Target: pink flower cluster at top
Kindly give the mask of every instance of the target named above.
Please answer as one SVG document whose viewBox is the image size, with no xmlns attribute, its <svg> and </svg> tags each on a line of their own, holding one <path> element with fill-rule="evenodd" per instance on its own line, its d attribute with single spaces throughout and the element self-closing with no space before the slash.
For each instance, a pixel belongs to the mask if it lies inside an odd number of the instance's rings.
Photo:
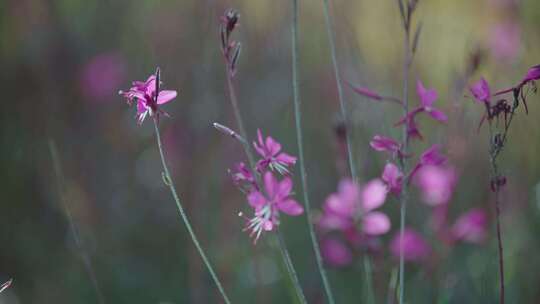
<svg viewBox="0 0 540 304">
<path fill-rule="evenodd" d="M 147 81 L 134 81 L 131 88 L 127 91 L 119 91 L 119 94 L 123 95 L 127 100 L 127 101 L 130 106 L 134 103 L 136 103 L 137 112 L 136 117 L 139 124 L 141 124 L 148 115 L 158 120 L 160 114 L 168 115 L 167 113 L 159 109 L 158 106 L 169 102 L 177 96 L 177 92 L 173 90 L 160 90 L 161 82 L 159 79 L 159 68 L 156 73 L 148 77 Z"/>
<path fill-rule="evenodd" d="M 236 170 L 231 173 L 234 182 L 247 196 L 248 203 L 254 209 L 254 216 L 248 219 L 245 229 L 249 231 L 255 243 L 264 231 L 272 231 L 276 229 L 279 224 L 279 218 L 280 212 L 293 216 L 301 215 L 304 211 L 303 207 L 295 200 L 291 197 L 293 186 L 292 180 L 289 176 L 290 169 L 296 162 L 296 158 L 286 153 L 281 151 L 281 144 L 269 136 L 264 139 L 260 130 L 258 130 L 257 142 L 252 143 L 255 149 L 261 158 L 257 162 L 255 168 L 251 168 L 243 162 L 237 164 Z M 258 176 L 262 176 L 262 185 L 258 184 Z M 279 181 L 276 175 L 284 177 Z"/>
</svg>

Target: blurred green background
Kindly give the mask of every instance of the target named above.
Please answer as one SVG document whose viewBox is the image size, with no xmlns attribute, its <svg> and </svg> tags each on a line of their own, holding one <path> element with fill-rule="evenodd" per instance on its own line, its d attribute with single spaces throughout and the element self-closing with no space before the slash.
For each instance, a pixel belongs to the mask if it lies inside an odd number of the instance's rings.
<svg viewBox="0 0 540 304">
<path fill-rule="evenodd" d="M 291 303 L 295 299 L 272 237 L 263 237 L 255 247 L 243 229 L 244 222 L 236 213 L 249 209 L 242 195 L 233 185 L 226 170 L 242 159 L 241 146 L 210 127 L 214 120 L 235 127 L 225 85 L 224 63 L 219 48 L 219 16 L 231 6 L 242 14 L 235 38 L 244 44 L 236 80 L 242 113 L 251 137 L 259 127 L 279 140 L 288 152 L 297 156 L 292 98 L 290 48 L 291 1 L 246 0 L 242 1 L 198 0 L 166 1 L 9 0 L 0 2 L 0 81 L 2 88 L 0 171 L 1 196 L 0 281 L 13 277 L 14 285 L 0 296 L 0 303 L 99 303 L 60 199 L 65 197 L 82 242 L 83 253 L 87 255 L 106 303 L 220 303 L 220 298 L 192 244 L 161 177 L 161 168 L 150 121 L 137 127 L 133 108 L 128 108 L 117 90 L 129 88 L 131 80 L 143 80 L 159 66 L 165 88 L 179 90 L 179 97 L 163 108 L 172 116 L 160 122 L 167 153 L 177 187 L 199 237 L 234 303 Z M 491 217 L 489 240 L 482 246 L 462 245 L 447 249 L 429 233 L 429 207 L 412 198 L 407 224 L 424 233 L 439 259 L 431 265 L 407 265 L 407 303 L 496 303 L 498 292 L 497 254 L 492 223 L 494 210 L 490 200 L 486 129 L 475 132 L 482 110 L 465 96 L 464 86 L 482 75 L 497 89 L 516 83 L 531 65 L 540 64 L 540 3 L 536 0 L 421 0 L 415 19 L 424 25 L 411 76 L 440 91 L 438 105 L 451 116 L 446 126 L 424 119 L 419 122 L 427 138 L 413 147 L 417 153 L 432 143 L 442 143 L 460 175 L 450 207 L 451 218 L 475 206 L 487 209 Z M 502 156 L 502 169 L 510 181 L 503 194 L 503 217 L 508 303 L 540 303 L 540 264 L 540 142 L 539 97 L 533 96 L 529 103 L 529 116 L 519 113 Z M 321 2 L 301 0 L 300 5 L 300 86 L 305 122 L 306 159 L 312 204 L 318 209 L 347 171 L 333 128 L 339 120 L 339 108 Z M 389 95 L 401 94 L 402 33 L 396 1 L 334 0 L 331 7 L 335 22 L 338 56 L 343 78 Z M 399 135 L 393 125 L 401 113 L 390 104 L 374 104 L 345 89 L 345 96 L 353 127 L 354 149 L 362 181 L 378 176 L 386 160 L 368 147 L 373 134 Z M 310 304 L 326 302 L 306 226 L 306 216 L 282 218 L 286 240 Z M 338 303 L 364 303 L 361 258 L 347 268 L 328 270 Z M 375 282 L 378 303 L 385 303 L 388 281 L 396 262 L 386 251 L 374 260 Z M 60 194 L 48 148 L 49 138 L 57 144 L 65 181 Z M 398 227 L 398 203 L 391 199 L 384 207 Z M 481 58 L 478 70 L 471 70 L 471 57 Z M 300 200 L 301 188 L 297 173 L 295 191 Z M 417 103 L 412 80 L 411 99 Z M 386 245 L 394 231 L 381 239 Z"/>
</svg>

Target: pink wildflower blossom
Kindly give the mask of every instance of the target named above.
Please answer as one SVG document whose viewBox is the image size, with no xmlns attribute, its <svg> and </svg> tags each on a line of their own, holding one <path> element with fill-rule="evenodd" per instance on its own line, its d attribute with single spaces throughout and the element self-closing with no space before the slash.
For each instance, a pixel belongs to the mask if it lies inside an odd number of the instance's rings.
<svg viewBox="0 0 540 304">
<path fill-rule="evenodd" d="M 384 168 L 381 178 L 386 184 L 389 192 L 391 192 L 398 196 L 401 193 L 403 177 L 403 174 L 395 164 L 391 163 L 387 163 Z"/>
<path fill-rule="evenodd" d="M 395 154 L 399 153 L 401 145 L 398 142 L 391 138 L 379 135 L 375 135 L 372 140 L 371 139 L 370 146 L 375 150 L 381 152 L 389 152 L 393 154 Z"/>
<path fill-rule="evenodd" d="M 426 89 L 419 79 L 417 82 L 417 93 L 420 99 L 420 106 L 414 109 L 410 112 L 397 123 L 398 126 L 406 122 L 408 126 L 411 125 L 411 129 L 417 129 L 415 124 L 414 119 L 416 115 L 422 112 L 426 112 L 428 114 L 434 119 L 440 122 L 447 122 L 447 116 L 441 111 L 433 106 L 433 104 L 438 97 L 438 95 L 435 89 Z"/>
<path fill-rule="evenodd" d="M 442 165 L 446 163 L 447 159 L 440 151 L 440 145 L 435 144 L 421 154 L 419 161 L 415 167 L 414 167 L 409 176 L 409 182 L 421 167 L 426 165 L 437 166 Z"/>
<path fill-rule="evenodd" d="M 390 244 L 390 250 L 393 256 L 397 258 L 400 258 L 401 248 L 403 251 L 403 256 L 405 261 L 416 262 L 421 261 L 425 259 L 429 256 L 431 250 L 428 244 L 420 234 L 410 228 L 406 228 L 403 234 L 403 238 L 401 237 L 401 233 L 397 232 Z"/>
<path fill-rule="evenodd" d="M 451 234 L 454 239 L 476 244 L 481 243 L 485 240 L 487 232 L 487 216 L 484 210 L 480 209 L 472 209 L 459 217 L 456 221 L 451 230 Z"/>
<path fill-rule="evenodd" d="M 342 267 L 348 265 L 352 262 L 353 256 L 351 251 L 346 244 L 338 240 L 332 238 L 326 237 L 321 242 L 321 252 L 324 259 L 330 265 L 338 267 Z"/>
<path fill-rule="evenodd" d="M 470 87 L 470 90 L 476 101 L 481 103 L 485 103 L 489 104 L 491 96 L 490 89 L 488 82 L 482 77 L 481 79 Z"/>
<path fill-rule="evenodd" d="M 338 187 L 338 192 L 330 195 L 325 202 L 323 213 L 319 221 L 319 226 L 328 230 L 338 230 L 345 231 L 354 227 L 359 221 L 362 232 L 368 235 L 380 235 L 389 231 L 391 226 L 389 218 L 384 213 L 372 210 L 380 207 L 384 202 L 388 191 L 385 184 L 380 179 L 374 179 L 360 189 L 357 184 L 349 180 L 345 180 L 341 181 Z"/>
<path fill-rule="evenodd" d="M 289 177 L 285 177 L 282 181 L 278 181 L 271 172 L 264 173 L 264 193 L 254 190 L 248 194 L 248 201 L 250 205 L 255 211 L 254 217 L 248 220 L 245 230 L 251 230 L 250 236 L 254 237 L 255 244 L 263 231 L 273 231 L 279 224 L 279 213 L 281 212 L 293 216 L 298 216 L 304 212 L 303 207 L 295 200 L 290 197 L 293 184 Z"/>
<path fill-rule="evenodd" d="M 447 203 L 450 199 L 454 188 L 456 178 L 454 169 L 450 167 L 444 166 L 427 165 L 418 170 L 418 172 L 415 177 L 414 182 L 420 189 L 422 193 L 422 198 L 428 205 L 435 206 Z"/>
<path fill-rule="evenodd" d="M 253 188 L 258 190 L 258 188 L 254 177 L 248 166 L 243 162 L 241 162 L 236 165 L 235 171 L 229 171 L 235 185 L 241 188 L 246 188 L 250 192 Z"/>
<path fill-rule="evenodd" d="M 258 137 L 258 142 L 253 143 L 255 149 L 260 156 L 263 158 L 257 162 L 257 170 L 262 173 L 268 167 L 272 170 L 274 170 L 283 175 L 288 174 L 289 172 L 289 167 L 294 165 L 296 162 L 296 157 L 295 157 L 283 152 L 280 153 L 281 149 L 281 144 L 275 141 L 272 137 L 268 136 L 265 141 L 260 130 L 257 131 Z"/>
<path fill-rule="evenodd" d="M 126 92 L 122 91 L 118 92 L 125 97 L 130 106 L 136 101 L 137 112 L 136 117 L 139 124 L 141 124 L 148 115 L 157 119 L 158 119 L 159 114 L 167 115 L 167 113 L 159 109 L 158 106 L 169 102 L 177 96 L 177 92 L 173 90 L 160 90 L 159 69 L 158 69 L 155 75 L 151 75 L 145 82 L 139 81 L 134 81 L 131 88 Z"/>
</svg>

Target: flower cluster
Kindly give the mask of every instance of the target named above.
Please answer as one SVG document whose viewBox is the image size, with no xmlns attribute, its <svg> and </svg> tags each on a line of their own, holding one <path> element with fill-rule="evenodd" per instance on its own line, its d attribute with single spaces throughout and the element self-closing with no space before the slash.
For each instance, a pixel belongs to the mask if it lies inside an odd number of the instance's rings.
<svg viewBox="0 0 540 304">
<path fill-rule="evenodd" d="M 169 102 L 177 96 L 177 92 L 173 90 L 160 90 L 161 83 L 160 78 L 160 72 L 159 67 L 154 75 L 149 76 L 146 81 L 134 81 L 131 88 L 127 91 L 119 91 L 120 95 L 124 96 L 127 100 L 128 105 L 136 104 L 136 119 L 140 125 L 148 115 L 158 120 L 160 114 L 168 115 L 167 113 L 158 108 L 158 106 Z"/>
<path fill-rule="evenodd" d="M 243 162 L 237 164 L 235 170 L 231 171 L 231 175 L 234 183 L 245 193 L 249 204 L 254 209 L 254 216 L 247 219 L 245 230 L 249 231 L 255 242 L 260 238 L 262 232 L 275 230 L 279 224 L 279 220 L 280 212 L 293 216 L 301 215 L 305 209 L 295 200 L 291 198 L 293 186 L 292 178 L 289 175 L 290 169 L 296 162 L 296 158 L 284 152 L 281 152 L 281 144 L 270 136 L 263 138 L 262 132 L 258 129 L 257 134 L 257 140 L 253 145 L 260 158 L 252 169 Z M 278 180 L 277 175 L 282 176 L 282 180 Z M 258 181 L 262 178 L 262 182 Z"/>
<path fill-rule="evenodd" d="M 349 247 L 356 249 L 369 249 L 369 245 L 374 237 L 387 233 L 391 227 L 391 222 L 387 215 L 380 211 L 374 211 L 385 203 L 387 195 L 391 188 L 390 186 L 380 179 L 374 179 L 362 186 L 348 179 L 343 179 L 338 186 L 338 192 L 329 195 L 324 204 L 323 211 L 318 221 L 318 226 L 322 232 L 326 234 L 323 240 L 322 252 L 324 257 L 329 263 L 340 266 L 348 264 L 352 259 L 352 254 Z M 342 233 L 348 245 L 341 242 L 337 236 L 331 234 L 334 230 Z M 395 182 L 395 178 L 391 179 Z"/>
</svg>

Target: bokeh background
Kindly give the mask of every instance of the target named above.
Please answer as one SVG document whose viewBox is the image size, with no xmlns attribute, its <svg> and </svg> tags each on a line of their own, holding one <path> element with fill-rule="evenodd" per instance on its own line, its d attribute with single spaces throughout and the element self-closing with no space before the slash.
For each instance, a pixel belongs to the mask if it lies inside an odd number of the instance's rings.
<svg viewBox="0 0 540 304">
<path fill-rule="evenodd" d="M 272 237 L 263 237 L 255 247 L 242 229 L 244 222 L 236 213 L 248 209 L 244 197 L 233 185 L 226 171 L 243 158 L 240 145 L 211 128 L 212 121 L 235 126 L 225 87 L 224 63 L 219 48 L 218 21 L 225 8 L 234 7 L 242 14 L 236 37 L 244 45 L 235 82 L 249 135 L 254 136 L 258 127 L 280 140 L 287 152 L 296 155 L 291 79 L 290 40 L 291 1 L 231 1 L 207 0 L 157 1 L 8 0 L 0 2 L 0 81 L 2 89 L 0 172 L 1 195 L 0 280 L 15 279 L 12 287 L 0 295 L 0 303 L 99 303 L 61 198 L 67 202 L 75 228 L 106 303 L 220 303 L 220 299 L 176 212 L 175 206 L 161 178 L 159 158 L 150 121 L 138 127 L 132 110 L 116 92 L 129 88 L 131 80 L 143 80 L 159 66 L 165 88 L 179 90 L 179 96 L 164 108 L 171 116 L 160 123 L 174 180 L 196 230 L 234 303 L 294 303 L 294 296 Z M 484 208 L 490 217 L 489 236 L 483 245 L 460 244 L 448 249 L 430 233 L 429 216 L 431 209 L 414 197 L 410 203 L 408 225 L 423 233 L 436 255 L 445 252 L 435 263 L 407 265 L 407 303 L 493 303 L 497 301 L 497 257 L 493 221 L 494 208 L 490 201 L 486 130 L 475 131 L 483 111 L 466 96 L 465 86 L 482 75 L 498 89 L 517 82 L 530 66 L 540 63 L 540 3 L 536 0 L 421 0 L 415 19 L 424 25 L 411 76 L 440 91 L 439 106 L 451 116 L 446 126 L 424 119 L 419 121 L 427 139 L 416 144 L 413 151 L 420 152 L 431 143 L 443 144 L 460 177 L 450 205 L 450 218 L 474 207 Z M 540 303 L 540 238 L 540 128 L 538 96 L 530 98 L 528 117 L 519 112 L 500 162 L 509 182 L 503 193 L 503 217 L 508 303 Z M 301 0 L 300 26 L 300 89 L 303 106 L 307 166 L 312 203 L 317 210 L 347 171 L 334 129 L 339 122 L 339 108 L 321 2 Z M 334 0 L 331 6 L 337 37 L 338 58 L 343 78 L 389 95 L 401 94 L 402 34 L 396 1 Z M 364 181 L 379 175 L 386 159 L 369 148 L 369 139 L 375 134 L 399 135 L 393 124 L 401 113 L 391 105 L 374 103 L 345 90 L 360 178 Z M 324 295 L 306 227 L 306 217 L 284 217 L 282 223 L 287 243 L 310 303 L 324 303 Z M 361 259 L 347 268 L 328 268 L 338 303 L 360 303 L 365 299 Z M 374 261 L 375 285 L 378 303 L 385 303 L 390 275 L 396 263 L 386 248 Z M 55 142 L 65 180 L 61 182 L 55 175 L 48 144 Z M 398 203 L 390 199 L 384 207 L 398 227 Z M 396 229 L 381 240 L 386 245 Z M 295 190 L 301 200 L 297 173 Z M 412 82 L 411 99 L 417 101 Z"/>
</svg>

